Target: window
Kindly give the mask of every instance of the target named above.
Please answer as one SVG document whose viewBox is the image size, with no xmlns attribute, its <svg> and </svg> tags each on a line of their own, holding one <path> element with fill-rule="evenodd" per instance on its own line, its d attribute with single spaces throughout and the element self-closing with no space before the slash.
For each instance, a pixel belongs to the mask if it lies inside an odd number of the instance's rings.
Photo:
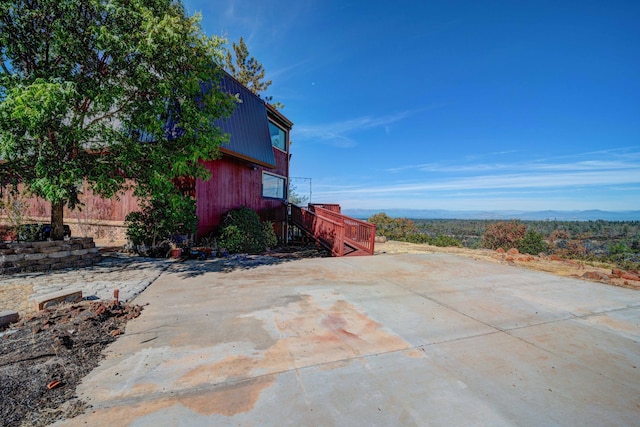
<svg viewBox="0 0 640 427">
<path fill-rule="evenodd" d="M 266 198 L 273 198 L 285 200 L 286 196 L 286 179 L 283 177 L 264 172 L 263 171 L 262 180 L 262 196 Z"/>
<path fill-rule="evenodd" d="M 273 146 L 281 150 L 286 151 L 286 133 L 283 129 L 269 121 L 269 128 L 272 146 Z"/>
</svg>

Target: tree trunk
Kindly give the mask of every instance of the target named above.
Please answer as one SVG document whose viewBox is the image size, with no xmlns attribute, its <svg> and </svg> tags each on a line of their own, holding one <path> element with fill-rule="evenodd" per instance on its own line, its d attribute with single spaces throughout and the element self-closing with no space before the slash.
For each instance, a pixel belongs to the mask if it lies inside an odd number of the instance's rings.
<svg viewBox="0 0 640 427">
<path fill-rule="evenodd" d="M 63 228 L 64 220 L 64 203 L 52 203 L 51 210 L 51 232 L 50 236 L 52 240 L 63 240 L 64 236 L 64 226 Z"/>
</svg>

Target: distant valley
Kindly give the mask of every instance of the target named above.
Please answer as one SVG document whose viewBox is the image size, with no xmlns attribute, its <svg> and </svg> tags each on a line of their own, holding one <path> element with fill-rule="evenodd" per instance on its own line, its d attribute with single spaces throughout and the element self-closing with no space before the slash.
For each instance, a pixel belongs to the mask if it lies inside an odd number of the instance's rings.
<svg viewBox="0 0 640 427">
<path fill-rule="evenodd" d="M 378 213 L 383 212 L 392 217 L 398 218 L 423 219 L 467 219 L 490 220 L 511 220 L 515 219 L 541 221 L 547 220 L 568 221 L 593 221 L 597 220 L 616 221 L 640 221 L 640 210 L 632 211 L 610 211 L 594 210 L 572 211 L 557 211 L 553 210 L 539 211 L 468 211 L 432 210 L 397 209 L 380 210 L 368 209 L 344 209 L 343 214 L 356 218 L 366 219 Z"/>
</svg>

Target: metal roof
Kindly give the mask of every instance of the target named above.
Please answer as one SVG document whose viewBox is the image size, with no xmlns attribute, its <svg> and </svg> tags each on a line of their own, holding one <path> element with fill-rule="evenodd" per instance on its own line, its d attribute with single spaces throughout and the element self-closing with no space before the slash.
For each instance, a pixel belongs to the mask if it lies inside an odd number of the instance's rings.
<svg viewBox="0 0 640 427">
<path fill-rule="evenodd" d="M 229 118 L 216 120 L 214 124 L 230 135 L 229 142 L 220 147 L 220 152 L 236 157 L 267 167 L 274 168 L 276 164 L 270 137 L 268 125 L 267 110 L 264 101 L 232 77 L 226 73 L 222 73 L 219 85 L 222 90 L 237 97 L 239 101 Z"/>
</svg>

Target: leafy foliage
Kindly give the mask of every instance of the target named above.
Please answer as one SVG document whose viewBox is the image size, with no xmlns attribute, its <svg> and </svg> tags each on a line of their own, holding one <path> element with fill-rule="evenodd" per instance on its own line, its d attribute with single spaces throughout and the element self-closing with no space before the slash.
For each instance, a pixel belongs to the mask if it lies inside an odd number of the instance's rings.
<svg viewBox="0 0 640 427">
<path fill-rule="evenodd" d="M 163 241 L 171 240 L 176 234 L 194 234 L 197 228 L 198 219 L 195 214 L 196 206 L 194 200 L 175 191 L 160 198 L 153 198 L 145 201 L 140 211 L 129 213 L 125 219 L 126 235 L 134 245 L 145 245 L 152 248 L 156 247 Z"/>
<path fill-rule="evenodd" d="M 404 238 L 404 241 L 411 243 L 422 244 L 431 244 L 432 240 L 432 239 L 429 235 L 421 233 L 411 233 Z"/>
<path fill-rule="evenodd" d="M 215 82 L 223 59 L 222 38 L 205 36 L 200 29 L 200 16 L 187 17 L 181 2 L 172 0 L 133 1 L 83 0 L 8 0 L 0 3 L 0 156 L 5 162 L 0 172 L 0 181 L 3 187 L 24 184 L 26 190 L 52 203 L 53 238 L 62 238 L 63 208 L 66 204 L 72 209 L 79 205 L 80 185 L 85 179 L 97 195 L 110 198 L 128 185 L 125 176 L 137 182 L 137 195 L 163 194 L 162 188 L 174 177 L 187 175 L 207 179 L 208 171 L 197 161 L 218 156 L 217 147 L 226 140 L 221 131 L 210 124 L 214 119 L 230 114 L 234 106 L 233 98 L 217 90 L 214 83 L 205 91 L 201 82 Z"/>
<path fill-rule="evenodd" d="M 241 207 L 228 212 L 223 222 L 220 236 L 218 240 L 218 246 L 225 249 L 230 253 L 248 253 L 253 254 L 260 253 L 271 247 L 277 246 L 277 239 L 273 229 L 273 225 L 269 222 L 261 223 L 259 216 L 254 210 L 246 207 Z"/>
<path fill-rule="evenodd" d="M 493 249 L 501 248 L 505 250 L 513 248 L 517 248 L 524 237 L 526 232 L 526 225 L 518 221 L 501 221 L 496 223 L 492 224 L 487 227 L 482 240 L 482 246 L 486 248 Z"/>
<path fill-rule="evenodd" d="M 436 246 L 443 247 L 450 247 L 454 246 L 457 247 L 461 247 L 462 243 L 457 239 L 453 237 L 444 235 L 439 235 L 434 238 L 430 240 L 429 244 Z"/>
<path fill-rule="evenodd" d="M 549 246 L 545 240 L 543 235 L 533 230 L 527 230 L 523 238 L 519 243 L 517 247 L 520 253 L 535 255 L 542 253 L 547 253 L 549 250 Z"/>
<path fill-rule="evenodd" d="M 405 218 L 391 218 L 385 212 L 373 215 L 367 221 L 376 224 L 376 234 L 394 240 L 404 241 L 412 243 L 426 243 L 431 245 L 444 247 L 451 246 L 462 246 L 461 242 L 453 237 L 442 234 L 432 237 L 425 233 L 419 231 L 415 224 L 412 220 Z"/>
<path fill-rule="evenodd" d="M 265 249 L 277 248 L 278 244 L 278 240 L 273 227 L 273 222 L 267 221 L 262 223 L 262 231 L 264 238 Z"/>
<path fill-rule="evenodd" d="M 382 213 L 376 214 L 370 217 L 367 221 L 376 225 L 376 234 L 394 240 L 403 240 L 407 238 L 407 236 L 418 233 L 413 221 L 406 218 L 392 218 L 383 212 Z"/>
<path fill-rule="evenodd" d="M 242 35 L 237 44 L 233 41 L 232 47 L 235 57 L 235 64 L 232 56 L 231 51 L 227 50 L 225 57 L 225 65 L 232 76 L 256 95 L 264 91 L 272 84 L 272 80 L 266 81 L 262 81 L 265 77 L 265 71 L 262 65 L 253 57 L 249 57 L 248 49 Z"/>
</svg>

